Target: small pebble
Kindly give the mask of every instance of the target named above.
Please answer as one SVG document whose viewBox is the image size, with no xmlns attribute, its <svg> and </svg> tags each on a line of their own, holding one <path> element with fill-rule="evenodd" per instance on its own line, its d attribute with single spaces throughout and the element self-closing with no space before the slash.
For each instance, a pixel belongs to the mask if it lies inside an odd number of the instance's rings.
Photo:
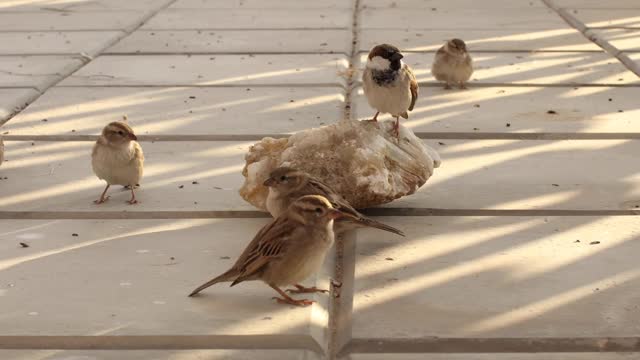
<svg viewBox="0 0 640 360">
<path fill-rule="evenodd" d="M 29 246 L 27 243 L 21 242 L 19 243 L 22 248 L 28 248 Z"/>
<path fill-rule="evenodd" d="M 194 181 L 191 183 L 195 185 L 199 184 L 197 181 Z"/>
<path fill-rule="evenodd" d="M 560 185 L 558 184 L 554 184 L 556 183 L 550 185 L 557 187 Z"/>
<path fill-rule="evenodd" d="M 386 257 L 388 258 L 385 258 L 385 260 L 391 261 L 395 260 L 394 259 L 390 257 Z"/>
<path fill-rule="evenodd" d="M 575 240 L 574 243 L 580 243 L 580 242 L 579 238 L 578 240 Z"/>
<path fill-rule="evenodd" d="M 506 123 L 506 127 L 510 127 L 512 125 L 510 123 Z"/>
<path fill-rule="evenodd" d="M 184 185 L 181 185 L 177 188 L 181 189 L 184 188 Z"/>
<path fill-rule="evenodd" d="M 549 110 L 548 109 L 547 114 L 557 114 L 557 112 L 553 110 Z"/>
<path fill-rule="evenodd" d="M 72 236 L 74 237 L 78 237 L 78 234 L 77 233 L 73 233 Z"/>
<path fill-rule="evenodd" d="M 593 245 L 600 244 L 600 241 L 594 241 L 590 242 L 590 245 Z"/>
</svg>

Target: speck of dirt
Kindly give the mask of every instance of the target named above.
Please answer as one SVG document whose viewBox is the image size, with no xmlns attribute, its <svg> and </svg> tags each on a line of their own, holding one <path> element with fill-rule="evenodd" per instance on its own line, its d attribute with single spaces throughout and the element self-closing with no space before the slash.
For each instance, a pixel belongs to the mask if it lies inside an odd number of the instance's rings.
<svg viewBox="0 0 640 360">
<path fill-rule="evenodd" d="M 43 122 L 47 122 L 49 120 L 45 118 L 45 119 L 40 120 Z"/>
<path fill-rule="evenodd" d="M 170 260 L 175 260 L 175 257 L 172 256 L 171 258 L 170 256 Z"/>
<path fill-rule="evenodd" d="M 196 185 L 200 183 L 198 181 L 194 181 L 193 180 L 192 184 Z"/>
<path fill-rule="evenodd" d="M 30 247 L 27 243 L 21 242 L 19 243 L 22 248 L 26 248 Z"/>
<path fill-rule="evenodd" d="M 557 114 L 557 112 L 553 110 L 549 110 L 548 109 L 547 114 Z"/>
<path fill-rule="evenodd" d="M 512 125 L 510 123 L 506 123 L 506 127 L 510 127 Z"/>
<path fill-rule="evenodd" d="M 78 237 L 79 235 L 76 233 L 72 233 L 73 238 L 74 237 Z"/>
<path fill-rule="evenodd" d="M 574 243 L 580 243 L 580 242 L 579 238 L 578 240 L 575 240 Z"/>
<path fill-rule="evenodd" d="M 480 106 L 479 104 L 474 104 L 473 106 L 477 108 L 481 107 Z"/>
<path fill-rule="evenodd" d="M 600 241 L 594 241 L 590 242 L 590 245 L 595 245 L 600 244 Z"/>
<path fill-rule="evenodd" d="M 557 187 L 560 185 L 558 184 L 556 184 L 554 183 L 550 185 Z"/>
<path fill-rule="evenodd" d="M 184 185 L 181 185 L 177 188 L 181 189 L 184 188 Z"/>
<path fill-rule="evenodd" d="M 438 142 L 439 145 L 443 146 L 447 145 L 443 142 Z"/>
<path fill-rule="evenodd" d="M 474 127 L 473 130 L 475 131 L 479 130 L 479 128 Z"/>
<path fill-rule="evenodd" d="M 221 256 L 220 259 L 227 260 L 231 258 L 228 256 Z"/>
<path fill-rule="evenodd" d="M 618 110 L 619 113 L 625 112 L 622 110 Z"/>
<path fill-rule="evenodd" d="M 608 100 L 609 102 L 613 102 L 611 101 L 614 99 L 610 98 Z"/>
<path fill-rule="evenodd" d="M 394 259 L 390 257 L 386 257 L 388 258 L 385 258 L 385 260 L 391 261 L 395 260 Z"/>
<path fill-rule="evenodd" d="M 291 103 L 295 102 L 292 98 L 289 102 Z"/>
</svg>

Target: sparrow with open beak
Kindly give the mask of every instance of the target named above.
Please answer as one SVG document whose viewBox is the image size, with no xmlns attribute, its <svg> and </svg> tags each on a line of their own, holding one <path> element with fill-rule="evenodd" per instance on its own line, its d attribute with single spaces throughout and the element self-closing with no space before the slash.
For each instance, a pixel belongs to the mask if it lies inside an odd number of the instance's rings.
<svg viewBox="0 0 640 360">
<path fill-rule="evenodd" d="M 107 191 L 111 185 L 121 185 L 130 187 L 131 194 L 131 198 L 127 203 L 132 204 L 137 203 L 134 190 L 135 186 L 139 183 L 143 173 L 144 155 L 141 147 L 137 141 L 137 138 L 132 129 L 125 122 L 112 122 L 103 129 L 101 135 L 96 142 L 93 148 L 92 157 L 92 168 L 97 177 L 107 182 L 107 185 L 100 197 L 95 203 L 100 204 L 108 200 Z"/>
<path fill-rule="evenodd" d="M 305 172 L 287 167 L 280 167 L 271 172 L 270 176 L 263 184 L 269 188 L 269 192 L 266 203 L 267 210 L 275 217 L 284 212 L 293 201 L 301 196 L 308 195 L 320 195 L 326 198 L 331 202 L 333 207 L 352 216 L 342 218 L 336 221 L 336 232 L 341 233 L 350 229 L 362 227 L 371 227 L 387 231 L 404 237 L 404 233 L 400 230 L 367 217 L 359 212 L 350 205 L 346 200 L 327 185 L 316 178 Z"/>
<path fill-rule="evenodd" d="M 453 39 L 446 42 L 436 53 L 433 65 L 431 71 L 436 80 L 445 82 L 445 89 L 451 89 L 452 84 L 457 84 L 460 89 L 466 89 L 466 84 L 473 72 L 473 64 L 472 59 L 468 53 L 465 42 L 459 39 Z"/>
<path fill-rule="evenodd" d="M 402 62 L 403 55 L 397 47 L 387 44 L 376 45 L 370 52 L 362 78 L 364 93 L 370 105 L 377 111 L 372 120 L 377 122 L 377 116 L 381 113 L 389 113 L 396 119 L 394 130 L 396 137 L 399 137 L 399 117 L 408 118 L 408 111 L 413 110 L 418 97 L 418 83 L 410 67 Z"/>
<path fill-rule="evenodd" d="M 281 287 L 293 285 L 297 288 L 288 291 L 292 293 L 328 292 L 314 287 L 307 288 L 299 284 L 314 273 L 319 270 L 329 249 L 334 241 L 333 220 L 351 215 L 334 208 L 328 200 L 322 196 L 310 195 L 296 199 L 286 211 L 261 229 L 229 270 L 193 290 L 189 296 L 193 296 L 205 289 L 219 282 L 231 282 L 231 287 L 243 281 L 261 280 L 275 290 L 282 297 L 274 297 L 280 303 L 301 306 L 311 305 L 313 301 L 306 299 L 292 299 Z"/>
</svg>

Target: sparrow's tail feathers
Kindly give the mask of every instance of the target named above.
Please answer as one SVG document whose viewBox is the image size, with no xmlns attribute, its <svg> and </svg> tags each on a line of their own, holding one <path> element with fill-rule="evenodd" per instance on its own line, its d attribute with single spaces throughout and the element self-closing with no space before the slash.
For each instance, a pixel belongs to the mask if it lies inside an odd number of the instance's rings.
<svg viewBox="0 0 640 360">
<path fill-rule="evenodd" d="M 222 282 L 226 282 L 234 280 L 238 276 L 238 272 L 234 267 L 226 272 L 211 280 L 203 284 L 191 292 L 188 296 L 191 297 L 197 294 L 201 291 L 217 283 Z"/>
<path fill-rule="evenodd" d="M 368 218 L 364 218 L 361 222 L 363 225 L 390 232 L 404 237 L 405 235 L 402 231 L 396 228 Z"/>
</svg>

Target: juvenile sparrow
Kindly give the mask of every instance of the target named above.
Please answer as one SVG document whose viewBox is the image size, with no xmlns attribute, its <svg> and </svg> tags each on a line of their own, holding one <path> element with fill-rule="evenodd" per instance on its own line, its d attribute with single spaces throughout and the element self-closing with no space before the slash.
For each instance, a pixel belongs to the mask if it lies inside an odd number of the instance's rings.
<svg viewBox="0 0 640 360">
<path fill-rule="evenodd" d="M 125 122 L 112 122 L 104 128 L 101 135 L 96 142 L 93 148 L 92 155 L 92 168 L 97 177 L 107 182 L 107 185 L 100 198 L 94 202 L 99 205 L 109 199 L 106 195 L 107 191 L 111 185 L 118 185 L 129 186 L 131 191 L 131 198 L 127 203 L 132 204 L 137 203 L 134 191 L 135 185 L 139 183 L 143 173 L 144 154 L 132 129 Z"/>
<path fill-rule="evenodd" d="M 244 281 L 261 280 L 280 294 L 282 298 L 274 297 L 279 303 L 301 306 L 311 305 L 313 301 L 306 299 L 297 300 L 290 297 L 280 287 L 293 285 L 297 288 L 288 291 L 294 293 L 328 292 L 314 287 L 308 288 L 299 284 L 320 268 L 329 249 L 334 241 L 333 220 L 341 217 L 350 215 L 333 208 L 330 202 L 322 196 L 311 195 L 299 198 L 282 214 L 261 229 L 229 270 L 195 289 L 189 296 L 193 296 L 205 289 L 219 282 L 232 282 L 230 287 Z"/>
<path fill-rule="evenodd" d="M 342 232 L 353 228 L 364 227 L 371 227 L 391 232 L 401 236 L 405 236 L 401 230 L 395 228 L 384 224 L 367 217 L 356 210 L 341 196 L 324 183 L 305 172 L 296 170 L 288 167 L 280 167 L 271 172 L 270 176 L 263 184 L 269 188 L 269 192 L 266 203 L 267 210 L 275 217 L 283 213 L 293 201 L 301 196 L 308 195 L 320 195 L 326 198 L 331 202 L 333 207 L 352 216 L 343 218 L 336 221 L 336 232 Z"/>
<path fill-rule="evenodd" d="M 408 118 L 408 111 L 413 110 L 418 96 L 418 84 L 410 67 L 402 62 L 403 56 L 395 46 L 383 44 L 375 46 L 370 52 L 363 75 L 363 89 L 369 104 L 377 111 L 372 120 L 377 122 L 377 116 L 381 113 L 388 113 L 397 119 L 394 128 L 396 137 L 399 137 L 399 117 Z"/>
<path fill-rule="evenodd" d="M 461 39 L 453 39 L 446 42 L 436 53 L 433 65 L 431 71 L 434 77 L 439 81 L 445 81 L 445 89 L 451 89 L 451 84 L 457 84 L 460 89 L 467 89 L 465 84 L 469 79 L 473 72 L 473 65 L 472 60 L 467 51 L 466 44 Z"/>
</svg>

